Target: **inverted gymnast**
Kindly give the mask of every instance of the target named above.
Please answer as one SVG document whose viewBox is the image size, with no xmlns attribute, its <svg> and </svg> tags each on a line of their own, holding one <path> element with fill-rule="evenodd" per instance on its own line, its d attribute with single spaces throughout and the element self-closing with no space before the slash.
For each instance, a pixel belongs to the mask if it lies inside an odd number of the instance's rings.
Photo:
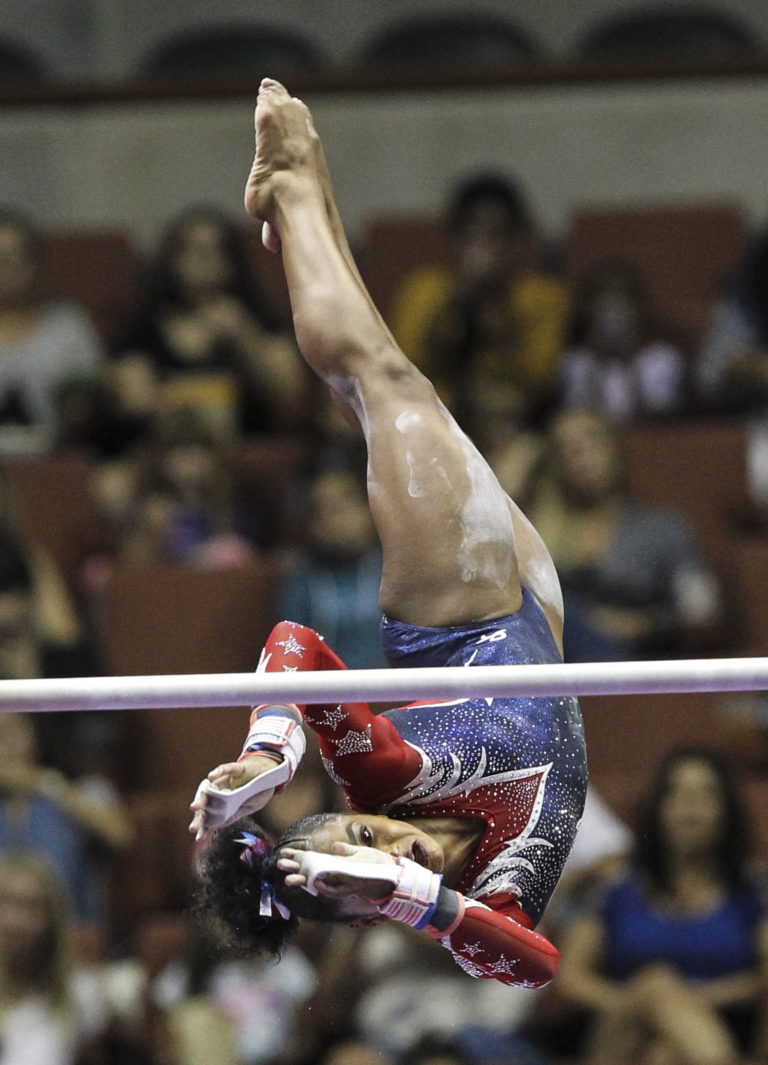
<svg viewBox="0 0 768 1065">
<path fill-rule="evenodd" d="M 213 769 L 194 798 L 191 832 L 210 839 L 202 864 L 202 902 L 225 921 L 239 945 L 276 954 L 301 917 L 365 926 L 389 918 L 407 923 L 442 941 L 469 974 L 529 987 L 545 985 L 557 971 L 558 950 L 534 930 L 558 880 L 582 815 L 587 773 L 582 721 L 575 698 L 476 698 L 440 703 L 418 703 L 375 715 L 366 704 L 256 707 L 241 758 Z M 367 441 L 369 501 L 383 549 L 381 592 L 383 646 L 393 667 L 561 662 L 562 601 L 553 562 L 537 533 L 503 491 L 486 463 L 437 398 L 432 386 L 396 346 L 355 269 L 336 208 L 322 150 L 307 107 L 272 79 L 263 80 L 256 110 L 256 157 L 246 186 L 245 207 L 261 223 L 264 244 L 282 255 L 298 344 L 305 360 L 357 417 Z M 343 791 L 352 814 L 317 814 L 296 823 L 273 842 L 251 816 L 289 781 L 304 750 L 303 723 L 315 730 L 327 772 Z M 285 621 L 272 630 L 259 667 L 268 670 L 345 668 L 320 635 Z"/>
</svg>

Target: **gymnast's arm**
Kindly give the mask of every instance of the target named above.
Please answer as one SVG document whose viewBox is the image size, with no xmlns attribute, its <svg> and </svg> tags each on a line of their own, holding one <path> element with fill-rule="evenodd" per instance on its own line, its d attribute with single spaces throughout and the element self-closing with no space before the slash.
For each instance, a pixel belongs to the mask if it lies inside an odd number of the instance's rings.
<svg viewBox="0 0 768 1065">
<path fill-rule="evenodd" d="M 327 771 L 341 785 L 349 805 L 356 810 L 393 801 L 416 776 L 421 766 L 421 755 L 402 739 L 390 719 L 373 713 L 365 702 L 314 706 L 260 705 L 251 712 L 249 732 L 239 759 L 219 765 L 201 783 L 191 805 L 193 815 L 189 830 L 200 839 L 207 828 L 220 827 L 262 808 L 275 793 L 283 789 L 290 780 L 304 752 L 305 743 L 301 725 L 306 722 L 316 734 Z M 259 670 L 272 672 L 347 668 L 314 630 L 291 622 L 281 622 L 273 629 L 261 655 Z"/>
<path fill-rule="evenodd" d="M 527 917 L 514 902 L 501 909 L 494 909 L 443 885 L 441 876 L 402 856 L 396 859 L 376 849 L 337 842 L 329 854 L 283 847 L 277 864 L 286 874 L 286 884 L 334 898 L 353 896 L 369 901 L 380 914 L 424 931 L 449 949 L 460 966 L 472 977 L 496 979 L 507 985 L 537 988 L 549 983 L 558 970 L 559 952 L 547 939 L 526 926 Z"/>
</svg>

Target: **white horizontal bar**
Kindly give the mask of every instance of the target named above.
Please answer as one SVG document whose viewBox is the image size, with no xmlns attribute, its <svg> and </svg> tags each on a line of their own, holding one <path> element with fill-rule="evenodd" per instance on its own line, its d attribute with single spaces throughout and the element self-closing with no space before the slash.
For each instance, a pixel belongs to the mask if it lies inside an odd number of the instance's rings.
<svg viewBox="0 0 768 1065">
<path fill-rule="evenodd" d="M 0 681 L 0 712 L 98 710 L 244 706 L 273 701 L 316 703 L 351 701 L 386 702 L 396 705 L 419 699 L 442 700 L 481 696 L 491 697 L 633 694 L 768 690 L 768 657 L 747 658 L 536 665 L 419 668 L 277 673 L 238 673 L 19 680 Z"/>
</svg>

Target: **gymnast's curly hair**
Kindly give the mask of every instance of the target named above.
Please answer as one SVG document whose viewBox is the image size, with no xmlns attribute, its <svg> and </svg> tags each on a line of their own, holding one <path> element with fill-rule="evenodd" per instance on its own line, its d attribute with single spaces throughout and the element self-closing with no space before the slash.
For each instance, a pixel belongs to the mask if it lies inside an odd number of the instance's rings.
<svg viewBox="0 0 768 1065">
<path fill-rule="evenodd" d="M 283 845 L 306 850 L 311 833 L 338 815 L 332 814 L 316 814 L 301 819 L 287 828 L 276 841 L 250 816 L 217 831 L 213 836 L 198 871 L 199 879 L 194 901 L 194 912 L 199 921 L 211 931 L 222 947 L 240 955 L 263 954 L 279 958 L 286 943 L 297 930 L 299 917 L 321 921 L 339 922 L 349 919 L 339 914 L 337 901 L 321 896 L 315 896 L 300 887 L 286 887 L 284 874 L 277 866 L 278 852 Z M 270 885 L 277 900 L 291 911 L 286 920 L 273 908 L 273 916 L 265 917 L 259 913 L 263 884 Z M 245 830 L 268 843 L 264 856 L 252 854 L 247 865 L 240 857 L 244 844 L 235 842 Z"/>
</svg>

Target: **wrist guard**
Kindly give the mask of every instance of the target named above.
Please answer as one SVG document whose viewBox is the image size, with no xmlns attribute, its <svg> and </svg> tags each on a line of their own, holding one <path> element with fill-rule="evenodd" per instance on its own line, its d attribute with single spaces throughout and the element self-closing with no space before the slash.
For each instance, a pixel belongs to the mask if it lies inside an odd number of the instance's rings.
<svg viewBox="0 0 768 1065">
<path fill-rule="evenodd" d="M 317 878 L 328 873 L 337 873 L 354 879 L 384 881 L 392 885 L 392 894 L 374 902 L 380 913 L 418 929 L 427 928 L 436 908 L 442 877 L 407 858 L 399 857 L 395 861 L 363 862 L 323 852 L 303 851 L 297 855 L 301 872 L 308 880 L 303 889 L 314 895 L 318 895 Z"/>
<path fill-rule="evenodd" d="M 392 894 L 388 897 L 375 903 L 380 913 L 417 929 L 425 928 L 430 924 L 430 920 L 435 911 L 441 886 L 442 877 L 410 859 L 401 856 L 395 861 L 398 874 Z"/>
<path fill-rule="evenodd" d="M 280 756 L 282 764 L 287 767 L 287 775 L 281 783 L 282 787 L 292 778 L 306 750 L 306 741 L 301 725 L 301 716 L 297 707 L 289 705 L 283 706 L 269 706 L 254 707 L 250 719 L 250 729 L 238 761 L 255 752 L 262 751 Z"/>
<path fill-rule="evenodd" d="M 251 727 L 238 762 L 255 753 L 264 753 L 275 759 L 276 764 L 247 783 L 235 789 L 220 789 L 206 779 L 201 782 L 197 792 L 206 794 L 205 821 L 207 828 L 222 827 L 263 808 L 275 794 L 291 780 L 306 748 L 306 740 L 300 725 L 300 716 L 297 709 L 289 706 L 261 706 L 254 709 L 251 715 Z"/>
</svg>

